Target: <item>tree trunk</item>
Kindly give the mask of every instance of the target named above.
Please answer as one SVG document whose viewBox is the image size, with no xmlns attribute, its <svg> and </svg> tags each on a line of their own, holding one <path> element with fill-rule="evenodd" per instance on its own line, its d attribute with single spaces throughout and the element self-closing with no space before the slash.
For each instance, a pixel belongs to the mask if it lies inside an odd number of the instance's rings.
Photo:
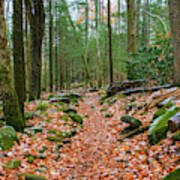
<svg viewBox="0 0 180 180">
<path fill-rule="evenodd" d="M 109 38 L 109 59 L 110 73 L 110 84 L 114 83 L 113 82 L 113 66 L 112 51 L 112 35 L 111 20 L 111 4 L 110 0 L 108 0 L 108 32 L 109 36 L 108 34 Z"/>
<path fill-rule="evenodd" d="M 98 87 L 101 87 L 102 85 L 102 80 L 101 75 L 102 77 L 101 68 L 101 54 L 99 44 L 98 28 L 99 24 L 99 19 L 98 21 L 99 17 L 99 5 L 98 0 L 94 0 L 95 6 L 95 18 L 96 16 L 95 21 L 96 26 L 95 24 L 96 27 L 95 28 L 96 33 L 95 31 L 96 45 L 96 50 L 97 64 L 96 69 L 97 67 L 97 73 Z"/>
<path fill-rule="evenodd" d="M 23 119 L 24 117 L 24 109 L 25 91 L 25 71 L 24 54 L 23 35 L 23 13 L 22 4 L 23 4 L 22 0 L 13 0 L 13 41 L 13 50 L 14 68 L 14 77 L 15 87 L 17 94 L 21 111 L 22 115 Z"/>
<path fill-rule="evenodd" d="M 8 125 L 13 126 L 16 130 L 21 131 L 23 131 L 25 123 L 24 123 L 19 104 L 17 95 L 13 85 L 12 77 L 12 73 L 11 64 L 10 58 L 7 46 L 6 29 L 6 25 L 4 17 L 4 0 L 0 0 L 0 47 L 0 88 L 2 92 L 3 100 L 3 110 L 7 126 Z"/>
<path fill-rule="evenodd" d="M 41 56 L 42 50 L 42 42 L 44 34 L 45 20 L 44 5 L 42 0 L 33 0 L 33 4 L 31 1 L 32 0 L 25 0 L 26 8 L 27 12 L 28 10 L 28 15 L 30 23 L 31 37 L 31 73 L 30 90 L 29 99 L 32 100 L 40 98 L 41 88 L 41 76 L 42 54 Z"/>
<path fill-rule="evenodd" d="M 145 7 L 145 11 L 148 12 L 144 14 L 144 19 L 143 34 L 143 45 L 148 45 L 149 41 L 149 13 L 148 15 L 149 9 L 149 0 L 146 0 Z"/>
<path fill-rule="evenodd" d="M 55 71 L 55 87 L 57 92 L 58 88 L 58 72 L 59 68 L 58 57 L 58 27 L 57 22 L 58 18 L 57 3 L 56 4 L 55 13 L 56 17 L 56 21 L 55 32 L 55 37 L 56 41 L 54 42 L 56 42 L 55 47 L 55 61 L 54 63 L 55 67 L 54 65 Z"/>
<path fill-rule="evenodd" d="M 136 9 L 137 12 L 136 17 L 137 15 L 136 20 L 136 35 L 137 39 L 136 37 L 137 41 L 138 42 L 139 42 L 140 30 L 140 10 L 141 4 L 141 0 L 138 0 L 137 3 L 137 11 Z"/>
<path fill-rule="evenodd" d="M 52 0 L 49 0 L 49 69 L 50 85 L 50 92 L 53 92 L 53 23 L 52 8 Z"/>
<path fill-rule="evenodd" d="M 129 54 L 133 54 L 137 52 L 136 37 L 136 9 L 135 0 L 127 0 L 128 21 L 128 52 Z"/>
<path fill-rule="evenodd" d="M 173 44 L 174 52 L 174 84 L 176 85 L 180 85 L 180 1 L 178 0 L 169 0 L 169 13 L 171 28 Z"/>
<path fill-rule="evenodd" d="M 30 89 L 30 82 L 31 76 L 30 78 L 31 70 L 31 65 L 30 50 L 31 52 L 30 47 L 30 37 L 28 22 L 28 14 L 26 10 L 25 16 L 26 14 L 25 25 L 25 30 L 26 46 L 26 54 L 25 52 L 26 58 L 25 57 L 26 61 L 26 64 L 25 62 L 26 66 L 26 71 L 25 69 L 26 75 L 26 84 L 25 82 L 26 86 L 26 93 L 30 94 L 29 93 Z M 26 96 L 27 100 L 29 97 Z"/>
</svg>

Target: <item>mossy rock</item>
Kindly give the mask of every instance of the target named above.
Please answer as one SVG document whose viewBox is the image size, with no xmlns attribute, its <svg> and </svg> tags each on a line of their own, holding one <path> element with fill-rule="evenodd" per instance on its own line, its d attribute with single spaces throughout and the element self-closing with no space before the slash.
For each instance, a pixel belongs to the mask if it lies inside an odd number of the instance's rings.
<svg viewBox="0 0 180 180">
<path fill-rule="evenodd" d="M 163 107 L 159 109 L 154 113 L 153 118 L 153 120 L 159 117 L 165 113 L 166 113 L 167 109 L 164 107 Z"/>
<path fill-rule="evenodd" d="M 100 99 L 99 104 L 102 105 L 103 105 L 108 98 L 107 96 L 104 96 Z"/>
<path fill-rule="evenodd" d="M 47 110 L 49 106 L 48 103 L 44 102 L 40 104 L 39 104 L 36 109 L 36 110 L 45 111 Z"/>
<path fill-rule="evenodd" d="M 26 120 L 33 119 L 34 115 L 34 113 L 30 111 L 26 111 L 25 114 L 25 118 Z"/>
<path fill-rule="evenodd" d="M 106 102 L 110 105 L 114 104 L 117 100 L 117 98 L 115 97 L 110 99 Z"/>
<path fill-rule="evenodd" d="M 77 113 L 77 110 L 73 108 L 69 107 L 63 107 L 65 108 L 61 108 L 60 110 L 66 113 Z"/>
<path fill-rule="evenodd" d="M 83 118 L 77 114 L 73 113 L 70 113 L 69 116 L 72 120 L 73 121 L 81 125 L 83 124 Z"/>
<path fill-rule="evenodd" d="M 20 175 L 26 179 L 24 180 L 47 180 L 45 177 L 32 174 L 26 173 L 24 174 Z"/>
<path fill-rule="evenodd" d="M 154 120 L 155 121 L 151 124 L 148 134 L 148 138 L 150 145 L 153 145 L 157 143 L 161 140 L 165 138 L 166 138 L 166 136 L 168 129 L 168 120 L 179 112 L 180 108 L 175 106 L 174 106 L 170 109 L 164 114 L 158 118 Z"/>
<path fill-rule="evenodd" d="M 141 126 L 142 124 L 143 123 L 139 120 L 132 117 L 128 115 L 125 115 L 121 117 L 121 121 L 129 124 L 131 128 L 137 128 Z"/>
<path fill-rule="evenodd" d="M 53 142 L 60 142 L 64 139 L 61 138 L 58 138 L 54 136 L 50 136 L 52 137 L 47 137 L 46 139 Z"/>
<path fill-rule="evenodd" d="M 64 116 L 61 116 L 61 119 L 67 122 L 68 121 L 70 120 L 68 115 L 65 114 Z"/>
<path fill-rule="evenodd" d="M 18 138 L 16 132 L 14 128 L 10 126 L 6 126 L 2 128 L 0 128 L 0 146 L 2 149 L 3 150 L 8 150 L 14 145 L 14 141 L 18 141 Z"/>
<path fill-rule="evenodd" d="M 36 133 L 40 133 L 44 130 L 43 129 L 42 127 L 34 127 L 36 128 L 32 128 L 32 130 L 36 135 Z"/>
<path fill-rule="evenodd" d="M 21 161 L 19 160 L 11 160 L 13 161 L 8 161 L 8 163 L 4 165 L 4 168 L 12 169 L 16 169 L 17 168 L 21 165 Z"/>
<path fill-rule="evenodd" d="M 38 151 L 39 153 L 43 153 L 48 149 L 47 146 L 43 146 L 43 148 Z"/>
<path fill-rule="evenodd" d="M 161 180 L 180 180 L 180 168 L 179 168 L 177 169 L 176 170 L 172 172 Z"/>
<path fill-rule="evenodd" d="M 48 134 L 56 134 L 57 133 L 56 129 L 51 129 L 53 130 L 48 130 Z"/>
<path fill-rule="evenodd" d="M 176 141 L 180 141 L 180 129 L 179 131 L 175 133 L 172 137 L 173 140 Z"/>
<path fill-rule="evenodd" d="M 107 118 L 110 118 L 114 116 L 114 114 L 107 112 L 105 114 L 104 112 L 104 116 Z"/>
</svg>

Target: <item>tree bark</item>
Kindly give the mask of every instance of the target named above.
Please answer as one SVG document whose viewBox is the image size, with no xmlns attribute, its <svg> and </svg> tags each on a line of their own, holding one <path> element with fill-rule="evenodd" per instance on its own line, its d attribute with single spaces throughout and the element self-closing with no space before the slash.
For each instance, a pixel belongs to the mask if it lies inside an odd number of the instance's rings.
<svg viewBox="0 0 180 180">
<path fill-rule="evenodd" d="M 25 0 L 26 10 L 27 10 L 30 23 L 31 37 L 31 73 L 30 90 L 29 99 L 32 100 L 40 98 L 41 88 L 41 78 L 42 54 L 42 42 L 44 34 L 45 20 L 45 18 L 44 5 L 42 0 L 32 0 L 34 1 L 29 0 Z"/>
<path fill-rule="evenodd" d="M 133 54 L 137 52 L 136 36 L 136 9 L 135 0 L 127 0 L 127 5 L 128 21 L 128 52 L 129 54 Z"/>
<path fill-rule="evenodd" d="M 3 99 L 3 111 L 5 119 L 7 125 L 13 126 L 16 130 L 21 131 L 23 131 L 25 124 L 22 117 L 21 110 L 19 104 L 17 95 L 15 90 L 14 87 L 12 79 L 12 74 L 11 63 L 9 54 L 7 46 L 6 29 L 6 25 L 4 17 L 4 0 L 0 0 L 0 48 L 0 88 L 2 93 Z"/>
<path fill-rule="evenodd" d="M 180 84 L 180 1 L 178 0 L 170 0 L 168 1 L 169 5 L 169 13 L 170 21 L 172 36 L 173 43 L 174 55 L 174 84 L 179 86 Z"/>
<path fill-rule="evenodd" d="M 53 92 L 53 23 L 52 8 L 52 0 L 49 0 L 49 70 L 50 84 L 49 83 L 50 88 L 50 92 Z"/>
<path fill-rule="evenodd" d="M 15 89 L 17 93 L 17 94 L 22 115 L 23 119 L 24 117 L 24 110 L 25 92 L 25 72 L 24 53 L 23 34 L 23 11 L 22 7 L 23 3 L 22 0 L 13 0 L 13 51 L 14 69 L 14 75 Z"/>
<path fill-rule="evenodd" d="M 137 3 L 137 7 L 136 20 L 136 35 L 137 39 L 136 37 L 137 41 L 138 42 L 139 42 L 140 30 L 140 24 L 139 26 L 140 20 L 140 10 L 141 4 L 141 0 L 138 0 Z"/>
<path fill-rule="evenodd" d="M 113 66 L 112 51 L 112 35 L 111 20 L 111 2 L 112 1 L 108 0 L 108 29 L 109 43 L 109 60 L 110 74 L 110 84 L 114 83 L 113 82 Z"/>
</svg>

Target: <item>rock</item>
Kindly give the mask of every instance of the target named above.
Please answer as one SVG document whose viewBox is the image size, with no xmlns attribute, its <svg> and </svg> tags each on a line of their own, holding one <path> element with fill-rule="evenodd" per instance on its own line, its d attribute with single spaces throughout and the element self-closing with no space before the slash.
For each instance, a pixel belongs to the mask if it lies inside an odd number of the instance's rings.
<svg viewBox="0 0 180 180">
<path fill-rule="evenodd" d="M 8 163 L 4 165 L 4 167 L 10 169 L 14 169 L 18 168 L 21 164 L 21 161 L 19 160 L 11 160 L 13 161 L 8 161 Z"/>
<path fill-rule="evenodd" d="M 150 144 L 153 145 L 157 143 L 161 140 L 165 138 L 166 138 L 166 136 L 168 129 L 168 119 L 172 117 L 173 116 L 178 113 L 180 108 L 175 106 L 174 106 L 170 109 L 164 114 L 158 118 L 154 120 L 155 121 L 151 124 L 148 134 L 148 139 Z"/>
<path fill-rule="evenodd" d="M 174 116 L 169 119 L 168 124 L 168 129 L 173 132 L 174 132 L 180 129 L 180 112 L 178 113 Z"/>
<path fill-rule="evenodd" d="M 32 130 L 36 135 L 36 133 L 40 133 L 44 130 L 43 129 L 42 127 L 34 127 L 36 128 L 32 128 Z"/>
<path fill-rule="evenodd" d="M 32 174 L 25 173 L 25 174 L 20 175 L 26 179 L 24 180 L 48 180 L 42 176 L 39 176 Z"/>
<path fill-rule="evenodd" d="M 18 143 L 18 138 L 16 132 L 14 128 L 10 126 L 6 126 L 2 128 L 0 128 L 0 146 L 2 149 L 3 150 L 8 150 L 14 145 L 14 141 L 17 141 Z"/>
<path fill-rule="evenodd" d="M 172 137 L 173 140 L 176 141 L 180 141 L 180 131 L 179 131 L 175 133 Z"/>
<path fill-rule="evenodd" d="M 132 117 L 128 115 L 125 115 L 121 117 L 121 121 L 129 124 L 131 128 L 135 129 L 136 128 L 140 127 L 142 125 L 141 121 Z"/>
<path fill-rule="evenodd" d="M 30 111 L 26 111 L 25 114 L 25 119 L 27 120 L 35 118 L 34 117 L 34 113 Z"/>
<path fill-rule="evenodd" d="M 73 113 L 69 113 L 69 117 L 73 120 L 72 121 L 76 122 L 81 125 L 83 124 L 83 120 L 82 117 L 77 114 Z"/>
<path fill-rule="evenodd" d="M 172 172 L 161 180 L 180 180 L 180 168 L 179 168 L 177 169 L 176 170 Z"/>
<path fill-rule="evenodd" d="M 66 113 L 77 113 L 77 110 L 73 108 L 69 107 L 64 107 L 60 109 L 62 111 Z"/>
</svg>

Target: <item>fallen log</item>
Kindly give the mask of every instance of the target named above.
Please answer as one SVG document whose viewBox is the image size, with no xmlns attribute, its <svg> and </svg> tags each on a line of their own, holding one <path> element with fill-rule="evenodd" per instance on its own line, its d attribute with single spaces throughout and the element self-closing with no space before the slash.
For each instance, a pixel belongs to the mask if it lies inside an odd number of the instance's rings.
<svg viewBox="0 0 180 180">
<path fill-rule="evenodd" d="M 125 135 L 120 139 L 117 141 L 122 141 L 127 138 L 130 138 L 136 135 L 138 135 L 145 132 L 145 131 L 149 129 L 149 126 L 142 126 L 144 127 L 140 127 L 131 131 Z"/>
<path fill-rule="evenodd" d="M 129 89 L 125 91 L 120 92 L 120 94 L 126 95 L 130 95 L 134 93 L 139 93 L 153 91 L 157 91 L 164 88 L 170 88 L 174 86 L 169 84 L 168 85 L 156 86 L 145 88 L 139 88 Z"/>
<path fill-rule="evenodd" d="M 179 112 L 180 108 L 175 106 L 174 106 L 170 109 L 164 114 L 158 118 L 154 120 L 155 121 L 151 124 L 148 134 L 148 140 L 150 145 L 152 145 L 156 144 L 161 140 L 165 138 L 166 138 L 167 133 L 168 129 L 168 122 L 169 118 L 173 117 L 173 116 Z"/>
<path fill-rule="evenodd" d="M 107 90 L 107 94 L 108 98 L 110 96 L 112 96 L 121 91 L 123 91 L 130 88 L 133 88 L 141 86 L 144 82 L 144 80 L 138 80 L 132 81 L 126 80 L 128 81 L 115 82 L 110 85 Z"/>
<path fill-rule="evenodd" d="M 176 130 L 180 129 L 180 113 L 177 113 L 176 115 L 169 119 L 168 124 L 168 129 L 173 132 L 178 131 Z"/>
<path fill-rule="evenodd" d="M 51 98 L 48 102 L 49 103 L 59 102 L 68 103 L 66 104 L 70 103 L 70 98 L 66 97 L 59 97 L 55 98 Z"/>
</svg>

